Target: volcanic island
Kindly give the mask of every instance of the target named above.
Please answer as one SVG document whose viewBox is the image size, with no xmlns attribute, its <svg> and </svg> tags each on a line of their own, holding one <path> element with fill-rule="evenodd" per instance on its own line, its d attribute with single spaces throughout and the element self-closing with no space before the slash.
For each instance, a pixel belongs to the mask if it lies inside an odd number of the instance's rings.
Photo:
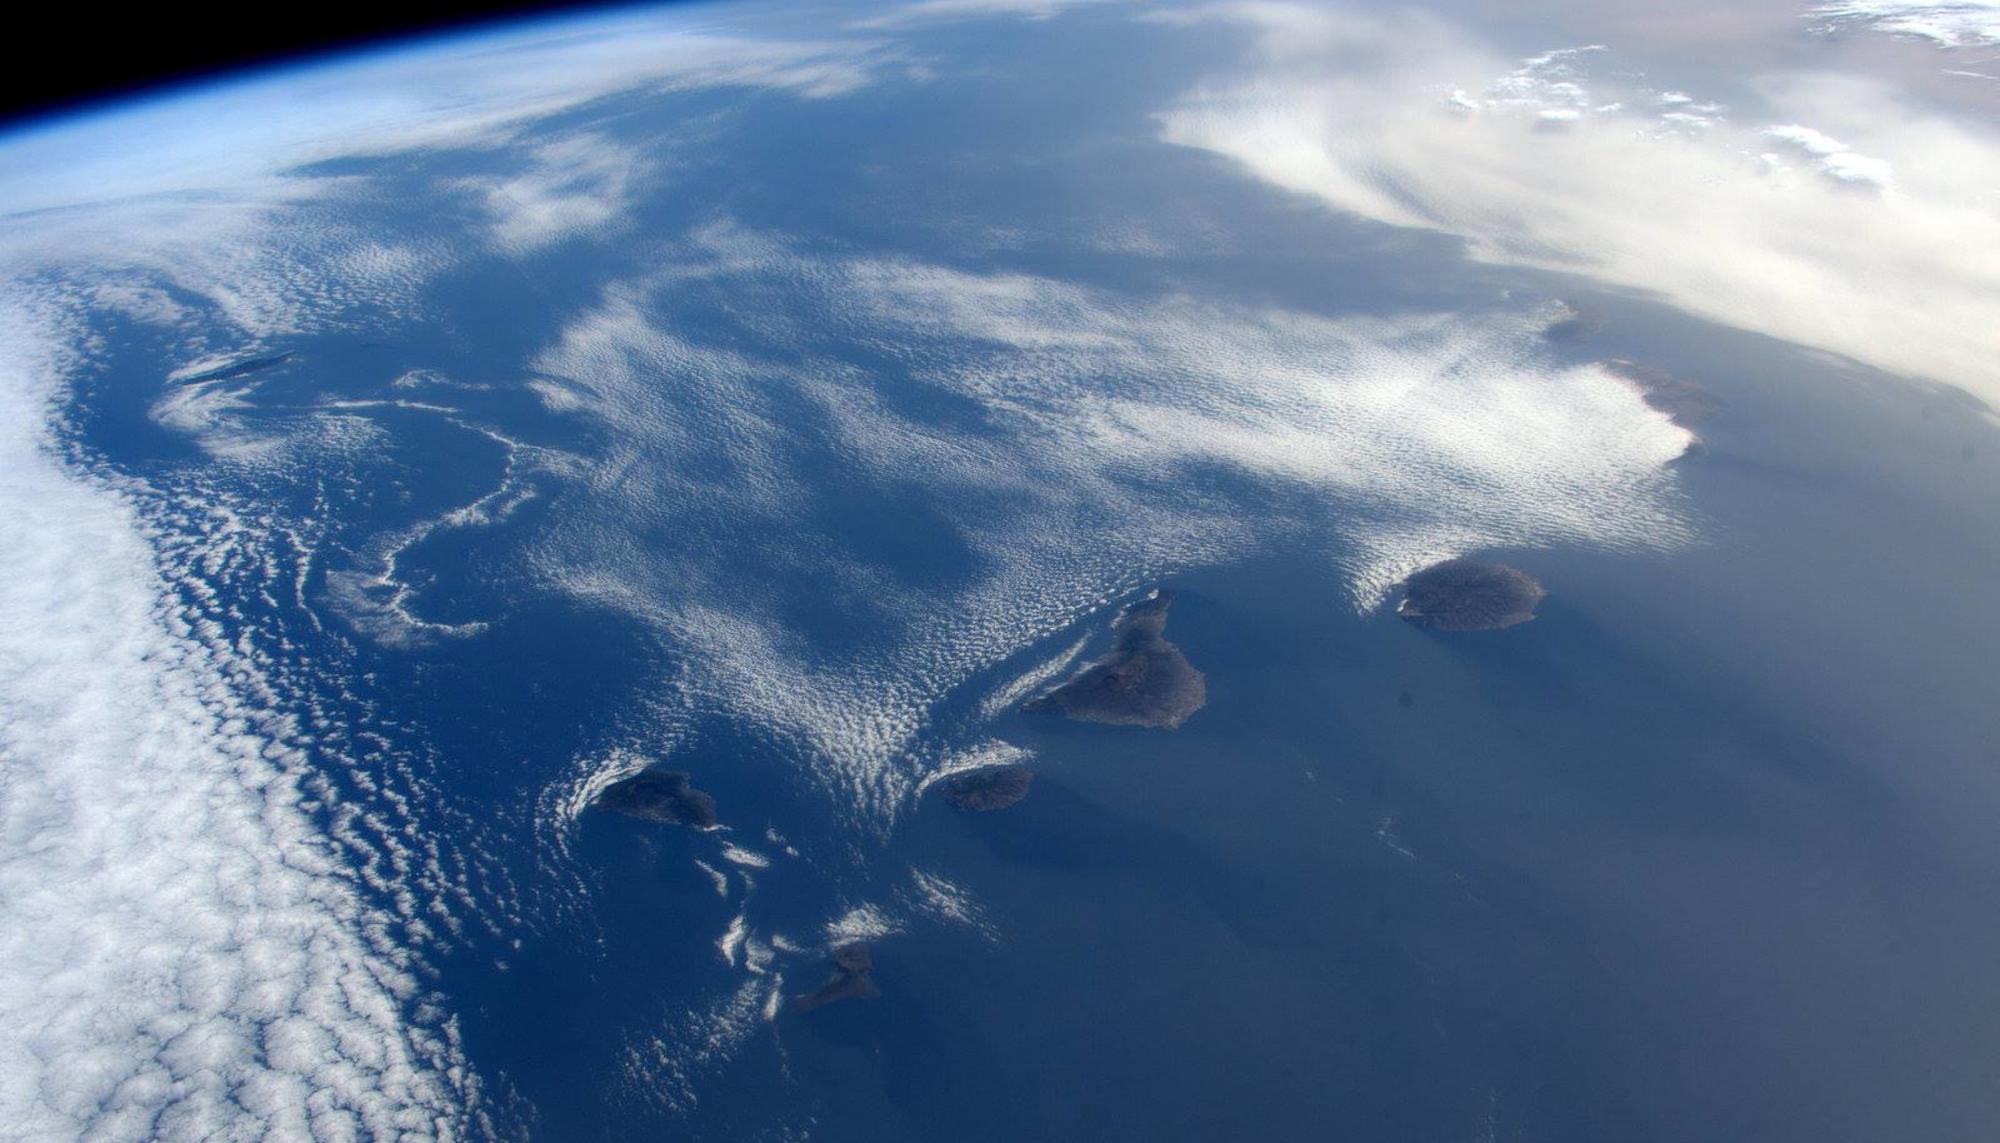
<svg viewBox="0 0 2000 1143">
<path fill-rule="evenodd" d="M 1074 720 L 1108 724 L 1176 729 L 1206 702 L 1205 677 L 1163 633 L 1175 594 L 1162 590 L 1151 597 L 1129 605 L 1113 625 L 1113 647 L 1107 655 L 1064 684 L 1022 706 L 1024 713 L 1057 712 Z"/>
<path fill-rule="evenodd" d="M 650 821 L 709 829 L 718 825 L 715 802 L 712 796 L 692 786 L 688 773 L 656 767 L 649 767 L 605 787 L 591 803 L 596 808 Z"/>
<path fill-rule="evenodd" d="M 796 996 L 791 1003 L 800 1010 L 809 1010 L 843 999 L 873 999 L 881 995 L 872 978 L 872 956 L 868 944 L 856 941 L 841 945 L 832 950 L 833 973 L 826 983 L 811 993 Z"/>
<path fill-rule="evenodd" d="M 1011 807 L 1026 798 L 1034 775 L 1026 767 L 1016 764 L 984 767 L 949 777 L 942 784 L 942 793 L 946 800 L 959 809 L 971 811 L 991 811 Z"/>
<path fill-rule="evenodd" d="M 1460 558 L 1439 563 L 1410 576 L 1404 583 L 1404 595 L 1396 613 L 1411 624 L 1433 630 L 1452 632 L 1504 629 L 1534 619 L 1536 607 L 1547 594 L 1538 581 L 1526 573 L 1505 565 Z"/>
</svg>

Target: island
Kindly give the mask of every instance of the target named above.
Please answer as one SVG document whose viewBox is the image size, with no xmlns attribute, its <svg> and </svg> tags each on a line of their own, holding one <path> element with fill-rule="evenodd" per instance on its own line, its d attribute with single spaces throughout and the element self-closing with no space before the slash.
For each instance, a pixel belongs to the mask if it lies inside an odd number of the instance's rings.
<svg viewBox="0 0 2000 1143">
<path fill-rule="evenodd" d="M 1461 558 L 1438 563 L 1409 577 L 1404 584 L 1404 595 L 1396 613 L 1411 624 L 1429 629 L 1452 632 L 1503 629 L 1534 619 L 1535 609 L 1546 594 L 1540 583 L 1527 573 L 1504 565 Z"/>
<path fill-rule="evenodd" d="M 295 352 L 288 351 L 266 355 L 245 357 L 176 379 L 179 384 L 188 385 L 236 378 L 275 368 L 288 362 L 294 358 Z"/>
<path fill-rule="evenodd" d="M 1023 705 L 1023 712 L 1054 712 L 1075 720 L 1108 724 L 1176 729 L 1206 702 L 1205 677 L 1163 633 L 1175 594 L 1162 590 L 1151 597 L 1127 606 L 1113 626 L 1114 647 L 1107 655 L 1061 686 Z"/>
<path fill-rule="evenodd" d="M 1032 782 L 1032 774 L 1025 766 L 1010 764 L 981 768 L 947 778 L 942 784 L 943 797 L 955 807 L 970 811 L 992 811 L 1014 806 L 1026 797 Z"/>
<path fill-rule="evenodd" d="M 718 825 L 714 799 L 708 794 L 693 787 L 688 773 L 649 766 L 637 773 L 607 785 L 591 803 L 595 808 L 645 820 L 710 829 Z"/>
<path fill-rule="evenodd" d="M 832 949 L 833 973 L 826 983 L 813 992 L 795 997 L 792 1004 L 800 1010 L 807 1011 L 844 999 L 872 999 L 880 996 L 880 991 L 872 980 L 872 958 L 869 946 L 863 942 L 851 942 Z"/>
<path fill-rule="evenodd" d="M 1716 410 L 1716 400 L 1709 392 L 1701 387 L 1658 368 L 1621 358 L 1604 361 L 1605 370 L 1633 385 L 1648 406 L 1664 414 L 1676 425 L 1690 430 L 1698 423 L 1709 418 Z"/>
</svg>

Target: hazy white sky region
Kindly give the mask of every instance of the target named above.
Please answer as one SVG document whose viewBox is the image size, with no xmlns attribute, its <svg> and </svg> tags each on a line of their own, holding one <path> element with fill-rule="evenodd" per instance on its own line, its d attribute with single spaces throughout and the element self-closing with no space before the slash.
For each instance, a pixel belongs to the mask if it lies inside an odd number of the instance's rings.
<svg viewBox="0 0 2000 1143">
<path fill-rule="evenodd" d="M 1693 314 L 1852 357 L 1887 371 L 1962 386 L 1991 402 L 2000 398 L 2000 154 L 1996 130 L 1911 102 L 1891 83 L 1849 74 L 1782 72 L 1750 78 L 1765 107 L 1752 118 L 1701 93 L 1651 87 L 1611 44 L 1559 47 L 1526 59 L 1508 59 L 1464 28 L 1423 14 L 1244 2 L 1166 13 L 1156 18 L 1193 25 L 1211 22 L 1251 29 L 1258 45 L 1244 68 L 1206 78 L 1158 116 L 1162 139 L 1227 156 L 1261 179 L 1369 218 L 1459 235 L 1479 259 L 1567 271 L 1663 298 Z"/>
</svg>

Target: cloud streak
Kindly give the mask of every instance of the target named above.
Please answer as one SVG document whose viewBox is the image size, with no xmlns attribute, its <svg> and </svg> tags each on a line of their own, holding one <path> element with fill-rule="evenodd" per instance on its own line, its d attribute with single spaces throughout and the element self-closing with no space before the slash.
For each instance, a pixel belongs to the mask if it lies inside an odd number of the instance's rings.
<svg viewBox="0 0 2000 1143">
<path fill-rule="evenodd" d="M 499 247 L 513 253 L 531 252 L 567 238 L 602 232 L 617 223 L 630 203 L 637 185 L 648 176 L 650 165 L 635 148 L 580 132 L 536 148 L 525 168 L 506 176 L 467 181 L 465 186 L 482 197 L 492 220 L 492 238 Z"/>
</svg>

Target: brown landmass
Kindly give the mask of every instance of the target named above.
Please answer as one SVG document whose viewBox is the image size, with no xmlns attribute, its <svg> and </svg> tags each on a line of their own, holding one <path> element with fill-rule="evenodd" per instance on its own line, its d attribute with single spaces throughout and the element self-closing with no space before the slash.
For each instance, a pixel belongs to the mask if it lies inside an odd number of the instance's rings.
<svg viewBox="0 0 2000 1143">
<path fill-rule="evenodd" d="M 942 783 L 943 796 L 953 805 L 961 809 L 975 811 L 993 811 L 1013 806 L 1025 798 L 1029 791 L 1033 775 L 1026 767 L 1018 765 L 1003 765 L 982 768 L 950 777 Z"/>
<path fill-rule="evenodd" d="M 868 944 L 861 942 L 852 942 L 836 947 L 831 953 L 834 969 L 828 981 L 817 990 L 794 998 L 793 1005 L 804 1012 L 844 999 L 873 999 L 881 994 L 872 979 L 872 957 Z"/>
<path fill-rule="evenodd" d="M 707 828 L 717 825 L 715 802 L 710 795 L 693 787 L 687 773 L 655 767 L 651 767 L 609 785 L 592 801 L 593 807 L 645 820 Z"/>
<path fill-rule="evenodd" d="M 1439 631 L 1468 631 L 1501 629 L 1529 621 L 1546 592 L 1531 575 L 1508 566 L 1461 558 L 1442 562 L 1412 575 L 1404 584 L 1404 595 L 1396 614 L 1415 625 Z"/>
<path fill-rule="evenodd" d="M 1649 406 L 1665 414 L 1677 425 L 1689 429 L 1714 415 L 1718 406 L 1716 399 L 1706 389 L 1655 367 L 1620 358 L 1604 361 L 1604 369 L 1633 384 Z"/>
<path fill-rule="evenodd" d="M 1174 595 L 1163 590 L 1155 596 L 1128 606 L 1113 626 L 1114 648 L 1104 657 L 1066 683 L 1022 706 L 1026 712 L 1054 712 L 1079 721 L 1175 729 L 1206 703 L 1205 678 L 1163 634 Z"/>
</svg>

